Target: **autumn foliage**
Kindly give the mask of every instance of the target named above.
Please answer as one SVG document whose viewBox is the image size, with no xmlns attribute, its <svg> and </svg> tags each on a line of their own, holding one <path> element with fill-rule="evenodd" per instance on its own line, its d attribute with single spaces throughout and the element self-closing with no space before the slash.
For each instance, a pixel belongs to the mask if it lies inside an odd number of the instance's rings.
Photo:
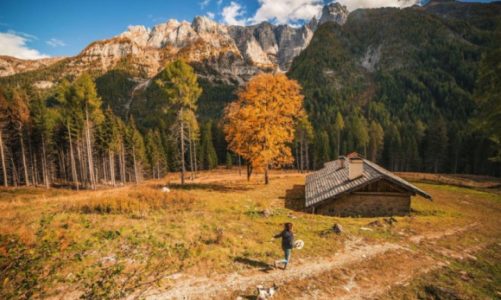
<svg viewBox="0 0 501 300">
<path fill-rule="evenodd" d="M 261 74 L 252 78 L 245 87 L 238 94 L 238 99 L 227 106 L 225 110 L 224 129 L 229 149 L 241 156 L 248 161 L 251 168 L 265 171 L 265 182 L 268 183 L 268 167 L 273 166 L 278 166 L 290 163 L 294 160 L 288 143 L 293 142 L 296 124 L 297 120 L 305 115 L 303 107 L 303 98 L 300 85 L 294 80 L 290 80 L 283 74 Z"/>
</svg>

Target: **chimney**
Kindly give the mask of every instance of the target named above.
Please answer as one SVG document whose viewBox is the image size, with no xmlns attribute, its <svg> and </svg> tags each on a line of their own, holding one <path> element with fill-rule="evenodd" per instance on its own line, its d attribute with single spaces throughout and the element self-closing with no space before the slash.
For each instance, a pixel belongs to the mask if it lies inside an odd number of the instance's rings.
<svg viewBox="0 0 501 300">
<path fill-rule="evenodd" d="M 363 175 L 363 159 L 362 159 L 358 157 L 355 157 L 350 159 L 348 167 L 348 178 L 350 181 L 360 177 Z"/>
</svg>

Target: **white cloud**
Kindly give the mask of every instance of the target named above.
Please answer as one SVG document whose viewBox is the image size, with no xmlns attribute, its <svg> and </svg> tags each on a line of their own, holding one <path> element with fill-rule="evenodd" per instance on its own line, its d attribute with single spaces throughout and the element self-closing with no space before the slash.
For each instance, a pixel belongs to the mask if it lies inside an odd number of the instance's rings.
<svg viewBox="0 0 501 300">
<path fill-rule="evenodd" d="M 52 47 L 63 47 L 67 45 L 61 40 L 56 38 L 52 38 L 49 40 L 45 42 Z"/>
<path fill-rule="evenodd" d="M 402 8 L 414 5 L 421 2 L 418 0 L 338 0 L 336 1 L 347 7 L 349 11 L 352 11 L 361 8 L 369 8 L 390 7 L 398 7 Z"/>
<path fill-rule="evenodd" d="M 46 58 L 50 56 L 40 53 L 38 50 L 29 48 L 27 44 L 30 40 L 35 38 L 34 36 L 26 34 L 19 34 L 14 32 L 0 33 L 0 55 L 6 55 L 11 56 L 22 59 L 35 59 Z"/>
<path fill-rule="evenodd" d="M 229 6 L 224 7 L 221 14 L 225 23 L 231 25 L 245 25 L 246 21 L 242 18 L 245 12 L 245 11 L 239 3 L 231 1 Z"/>
<path fill-rule="evenodd" d="M 223 2 L 223 0 L 217 0 L 217 2 L 216 2 L 219 7 Z"/>
<path fill-rule="evenodd" d="M 302 20 L 306 20 L 308 21 L 314 16 L 319 16 L 324 4 L 322 0 L 259 0 L 260 6 L 251 20 L 254 23 L 259 23 L 265 21 L 270 21 L 282 24 L 288 24 L 295 23 Z"/>
<path fill-rule="evenodd" d="M 215 17 L 215 14 L 212 12 L 207 12 L 207 16 L 212 19 L 216 18 Z"/>
<path fill-rule="evenodd" d="M 207 6 L 208 6 L 211 0 L 202 0 L 201 2 L 200 0 L 200 5 L 201 9 L 203 9 Z"/>
</svg>

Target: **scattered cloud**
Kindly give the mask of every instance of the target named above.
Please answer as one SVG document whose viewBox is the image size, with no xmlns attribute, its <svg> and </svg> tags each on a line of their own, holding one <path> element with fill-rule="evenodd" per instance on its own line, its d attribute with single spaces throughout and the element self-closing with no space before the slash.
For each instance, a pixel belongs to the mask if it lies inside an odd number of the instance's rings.
<svg viewBox="0 0 501 300">
<path fill-rule="evenodd" d="M 217 0 L 216 2 L 218 6 L 222 5 L 223 1 L 224 0 Z"/>
<path fill-rule="evenodd" d="M 269 21 L 281 24 L 293 24 L 305 20 L 309 21 L 314 16 L 319 16 L 325 2 L 321 0 L 259 0 L 259 6 L 254 17 L 251 17 L 252 23 L 259 23 L 265 21 Z"/>
<path fill-rule="evenodd" d="M 27 44 L 30 40 L 37 39 L 32 35 L 22 33 L 18 33 L 11 31 L 4 33 L 0 32 L 0 55 L 6 55 L 11 56 L 22 59 L 35 59 L 46 58 L 50 56 L 40 53 L 38 50 L 29 48 Z"/>
<path fill-rule="evenodd" d="M 59 39 L 55 38 L 52 38 L 49 40 L 45 42 L 52 47 L 62 47 L 66 46 L 65 42 Z"/>
<path fill-rule="evenodd" d="M 369 8 L 390 7 L 398 7 L 402 8 L 412 6 L 421 2 L 418 0 L 338 0 L 336 1 L 346 6 L 349 11 L 352 11 L 361 8 Z"/>
<path fill-rule="evenodd" d="M 200 4 L 201 9 L 203 9 L 209 5 L 211 0 L 201 0 L 199 4 Z"/>
<path fill-rule="evenodd" d="M 215 14 L 212 12 L 207 12 L 207 16 L 212 19 L 216 18 L 215 17 Z"/>
<path fill-rule="evenodd" d="M 239 3 L 232 1 L 228 6 L 224 7 L 221 13 L 224 23 L 231 25 L 242 25 L 242 26 L 246 24 L 246 20 L 243 17 L 244 13 L 245 15 L 245 11 L 243 8 Z"/>
</svg>

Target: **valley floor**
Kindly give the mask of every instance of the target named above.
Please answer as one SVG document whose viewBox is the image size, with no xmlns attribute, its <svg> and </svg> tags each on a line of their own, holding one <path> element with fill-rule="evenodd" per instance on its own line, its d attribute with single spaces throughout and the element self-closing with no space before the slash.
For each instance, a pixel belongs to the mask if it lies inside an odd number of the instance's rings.
<svg viewBox="0 0 501 300">
<path fill-rule="evenodd" d="M 501 298 L 501 196 L 497 191 L 486 189 L 480 190 L 428 183 L 416 183 L 433 196 L 433 202 L 417 197 L 412 199 L 412 212 L 410 216 L 396 218 L 397 222 L 390 225 L 381 218 L 339 218 L 307 214 L 294 210 L 304 195 L 304 174 L 289 172 L 272 172 L 270 185 L 263 185 L 261 176 L 248 181 L 234 169 L 200 173 L 195 180 L 184 186 L 179 186 L 177 173 L 162 180 L 148 181 L 139 185 L 92 191 L 45 190 L 37 188 L 21 189 L 0 189 L 0 266 L 1 298 L 38 298 L 69 299 L 73 298 L 220 299 L 255 299 L 257 285 L 271 286 L 276 283 L 278 290 L 273 299 L 487 299 Z M 296 238 L 305 240 L 305 248 L 293 251 L 291 266 L 286 271 L 272 268 L 272 262 L 281 256 L 280 241 L 270 239 L 286 221 L 294 222 Z M 339 235 L 330 230 L 335 223 L 341 224 L 345 231 Z M 170 186 L 171 193 L 161 192 L 164 185 Z"/>
</svg>

